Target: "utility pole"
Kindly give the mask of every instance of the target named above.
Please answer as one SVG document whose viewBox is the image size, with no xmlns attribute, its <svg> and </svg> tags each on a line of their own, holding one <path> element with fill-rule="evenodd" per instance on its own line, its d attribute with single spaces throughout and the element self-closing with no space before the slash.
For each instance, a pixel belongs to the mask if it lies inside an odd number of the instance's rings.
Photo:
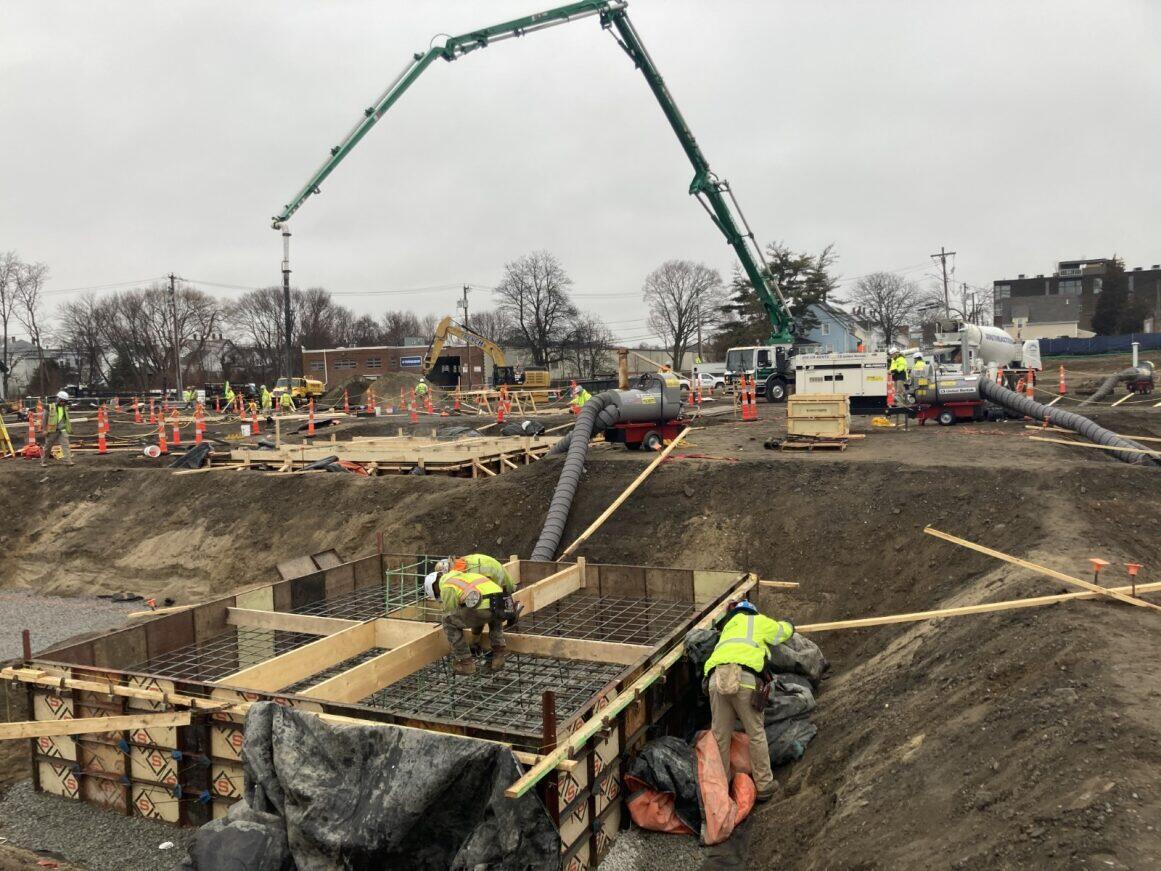
<svg viewBox="0 0 1161 871">
<path fill-rule="evenodd" d="M 928 255 L 933 259 L 939 258 L 941 263 L 942 271 L 943 288 L 945 305 L 945 315 L 950 318 L 950 300 L 947 267 L 947 257 L 956 255 L 956 251 L 947 252 L 942 245 L 940 253 Z"/>
<path fill-rule="evenodd" d="M 287 381 L 287 390 L 291 388 L 292 368 L 292 340 L 291 336 L 292 326 L 292 320 L 290 294 L 290 279 L 289 250 L 291 233 L 284 226 L 282 230 L 283 246 L 282 275 L 283 279 L 283 304 L 285 345 L 284 350 L 284 364 Z"/>
<path fill-rule="evenodd" d="M 176 276 L 171 272 L 169 276 L 169 292 L 172 309 L 175 368 L 175 386 L 177 393 L 177 400 L 181 401 L 183 397 L 183 388 L 181 364 L 180 333 L 179 335 L 175 284 Z"/>
<path fill-rule="evenodd" d="M 470 285 L 464 284 L 462 290 L 462 298 L 457 301 L 457 308 L 463 309 L 463 325 L 465 329 L 470 331 L 469 314 L 468 295 L 470 291 Z M 467 364 L 466 368 L 467 372 L 467 389 L 470 390 L 472 381 L 471 377 L 472 359 L 472 343 L 466 343 Z"/>
</svg>

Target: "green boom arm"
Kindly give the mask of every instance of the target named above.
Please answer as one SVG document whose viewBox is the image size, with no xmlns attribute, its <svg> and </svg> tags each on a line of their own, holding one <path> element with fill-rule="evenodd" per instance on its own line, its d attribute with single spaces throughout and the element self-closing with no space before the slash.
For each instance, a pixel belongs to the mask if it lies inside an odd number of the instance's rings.
<svg viewBox="0 0 1161 871">
<path fill-rule="evenodd" d="M 769 345 L 793 342 L 794 323 L 786 301 L 772 278 L 759 265 L 762 253 L 726 181 L 717 179 L 628 17 L 625 0 L 584 0 L 450 38 L 442 45 L 414 55 L 408 65 L 358 121 L 299 192 L 274 219 L 273 226 L 279 229 L 311 195 L 320 193 L 320 185 L 399 98 L 438 57 L 450 62 L 468 53 L 498 41 L 596 15 L 600 17 L 601 27 L 615 29 L 617 41 L 641 71 L 696 172 L 689 190 L 696 197 L 735 252 L 760 299 L 772 324 Z"/>
</svg>

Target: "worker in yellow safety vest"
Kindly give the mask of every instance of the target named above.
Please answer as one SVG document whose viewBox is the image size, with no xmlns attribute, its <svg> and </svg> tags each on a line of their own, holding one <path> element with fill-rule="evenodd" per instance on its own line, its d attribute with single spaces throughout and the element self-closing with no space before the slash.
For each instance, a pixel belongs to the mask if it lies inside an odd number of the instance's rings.
<svg viewBox="0 0 1161 871">
<path fill-rule="evenodd" d="M 888 369 L 891 379 L 896 382 L 905 381 L 908 379 L 908 368 L 906 359 L 896 347 L 889 348 L 890 361 Z"/>
<path fill-rule="evenodd" d="M 921 352 L 917 351 L 913 354 L 913 360 L 910 371 L 910 377 L 912 389 L 926 388 L 929 384 L 929 375 L 930 369 Z"/>
<path fill-rule="evenodd" d="M 261 387 L 260 393 L 261 409 L 264 414 L 271 412 L 273 407 L 273 396 L 264 383 Z"/>
<path fill-rule="evenodd" d="M 70 442 L 69 438 L 72 430 L 68 406 L 68 393 L 62 389 L 56 396 L 54 401 L 46 408 L 44 424 L 46 434 L 44 448 L 41 457 L 41 467 L 46 466 L 54 444 L 59 443 L 61 447 L 62 455 L 65 464 L 69 466 L 76 465 L 71 459 Z"/>
<path fill-rule="evenodd" d="M 287 390 L 279 395 L 279 411 L 285 413 L 293 413 L 296 409 L 295 402 L 288 388 Z"/>
<path fill-rule="evenodd" d="M 453 650 L 453 669 L 457 674 L 470 675 L 476 671 L 476 663 L 464 634 L 465 630 L 479 633 L 487 625 L 491 642 L 490 669 L 498 672 L 503 666 L 507 652 L 503 634 L 504 614 L 502 602 L 504 591 L 499 584 L 482 574 L 454 569 L 450 571 L 433 571 L 426 576 L 424 586 L 427 597 L 431 600 L 441 602 L 444 613 L 442 622 L 446 637 Z"/>
<path fill-rule="evenodd" d="M 423 398 L 429 392 L 429 387 L 424 377 L 421 376 L 415 388 L 415 394 L 417 398 Z"/>
<path fill-rule="evenodd" d="M 712 728 L 728 781 L 731 775 L 729 750 L 736 719 L 740 721 L 749 739 L 750 763 L 758 801 L 767 801 L 776 794 L 778 787 L 772 773 L 767 739 L 764 727 L 764 709 L 771 689 L 767 658 L 773 647 L 787 641 L 795 632 L 792 622 L 774 620 L 759 613 L 756 607 L 746 599 L 733 604 L 718 621 L 719 639 L 704 667 L 712 715 Z"/>
<path fill-rule="evenodd" d="M 450 557 L 436 563 L 436 571 L 443 572 L 452 570 L 461 571 L 466 571 L 486 576 L 500 586 L 506 595 L 514 594 L 516 587 L 515 583 L 501 562 L 492 556 L 482 553 L 474 553 L 460 557 Z"/>
<path fill-rule="evenodd" d="M 571 398 L 569 403 L 572 413 L 579 414 L 580 410 L 591 398 L 591 394 L 582 386 L 574 384 L 571 391 Z"/>
</svg>

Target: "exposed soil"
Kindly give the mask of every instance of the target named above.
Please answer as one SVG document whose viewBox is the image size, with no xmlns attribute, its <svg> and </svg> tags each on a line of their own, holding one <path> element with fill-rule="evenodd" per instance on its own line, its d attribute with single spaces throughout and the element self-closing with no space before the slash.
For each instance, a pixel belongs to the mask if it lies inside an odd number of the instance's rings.
<svg viewBox="0 0 1161 871">
<path fill-rule="evenodd" d="M 1161 615 L 1122 604 L 1080 601 L 1046 608 L 817 635 L 834 666 L 815 719 L 821 732 L 801 762 L 780 772 L 787 797 L 760 809 L 754 819 L 749 864 L 757 868 L 1041 867 L 1154 867 L 1161 862 L 1161 719 L 1161 669 L 1154 640 Z M 1161 471 L 1127 466 L 1096 450 L 1035 442 L 1022 422 L 881 429 L 858 417 L 856 429 L 866 436 L 841 453 L 783 453 L 762 448 L 763 440 L 782 431 L 783 408 L 762 403 L 756 425 L 710 417 L 580 551 L 591 560 L 757 571 L 762 577 L 800 581 L 798 592 L 763 595 L 763 608 L 802 623 L 936 608 L 1064 591 L 1060 583 L 925 536 L 926 524 L 1088 578 L 1090 555 L 1111 561 L 1102 581 L 1124 583 L 1124 562 L 1143 562 L 1142 580 L 1154 580 L 1161 561 Z M 281 559 L 335 546 L 345 557 L 369 551 L 382 531 L 387 550 L 439 553 L 481 549 L 502 555 L 530 553 L 561 464 L 558 457 L 490 479 L 330 475 L 275 477 L 238 471 L 175 477 L 152 462 L 121 454 L 42 471 L 28 461 L 0 461 L 0 511 L 8 520 L 0 534 L 0 585 L 71 594 L 122 590 L 188 602 L 271 576 Z M 614 499 L 651 457 L 594 444 L 563 543 L 568 543 Z M 1161 436 L 1161 409 L 1128 404 L 1091 411 L 1102 424 L 1130 436 Z M 344 425 L 341 432 L 394 431 L 395 419 Z"/>
</svg>

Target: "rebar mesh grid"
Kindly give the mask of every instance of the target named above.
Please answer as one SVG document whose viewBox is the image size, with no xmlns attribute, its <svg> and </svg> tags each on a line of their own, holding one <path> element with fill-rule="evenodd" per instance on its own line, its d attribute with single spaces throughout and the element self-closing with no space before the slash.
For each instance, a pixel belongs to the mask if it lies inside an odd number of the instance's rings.
<svg viewBox="0 0 1161 871">
<path fill-rule="evenodd" d="M 680 625 L 695 615 L 697 611 L 693 603 L 637 598 L 622 598 L 592 595 L 577 591 L 521 620 L 516 631 L 528 634 L 622 643 L 649 644 L 661 641 Z"/>
<path fill-rule="evenodd" d="M 230 627 L 225 631 L 209 639 L 180 647 L 152 659 L 130 666 L 125 669 L 178 680 L 216 681 L 230 674 L 260 663 L 317 640 L 320 636 L 275 630 L 238 627 Z"/>
<path fill-rule="evenodd" d="M 614 664 L 562 659 L 528 654 L 511 654 L 501 672 L 490 672 L 486 658 L 477 657 L 477 673 L 469 676 L 456 675 L 451 668 L 452 657 L 448 656 L 373 694 L 360 702 L 401 716 L 466 721 L 483 726 L 521 731 L 526 734 L 539 735 L 542 729 L 542 694 L 546 689 L 556 692 L 557 717 L 562 721 L 576 714 L 602 689 L 619 675 L 624 666 Z"/>
<path fill-rule="evenodd" d="M 421 561 L 385 571 L 382 584 L 358 589 L 323 599 L 295 609 L 295 613 L 356 620 L 370 620 L 410 606 L 421 605 L 425 602 L 424 581 L 426 574 L 434 568 L 437 557 L 427 557 Z"/>
<path fill-rule="evenodd" d="M 381 654 L 388 652 L 389 648 L 374 647 L 306 678 L 290 686 L 281 689 L 282 692 L 291 693 L 304 693 L 309 687 L 313 686 L 367 661 Z"/>
</svg>

